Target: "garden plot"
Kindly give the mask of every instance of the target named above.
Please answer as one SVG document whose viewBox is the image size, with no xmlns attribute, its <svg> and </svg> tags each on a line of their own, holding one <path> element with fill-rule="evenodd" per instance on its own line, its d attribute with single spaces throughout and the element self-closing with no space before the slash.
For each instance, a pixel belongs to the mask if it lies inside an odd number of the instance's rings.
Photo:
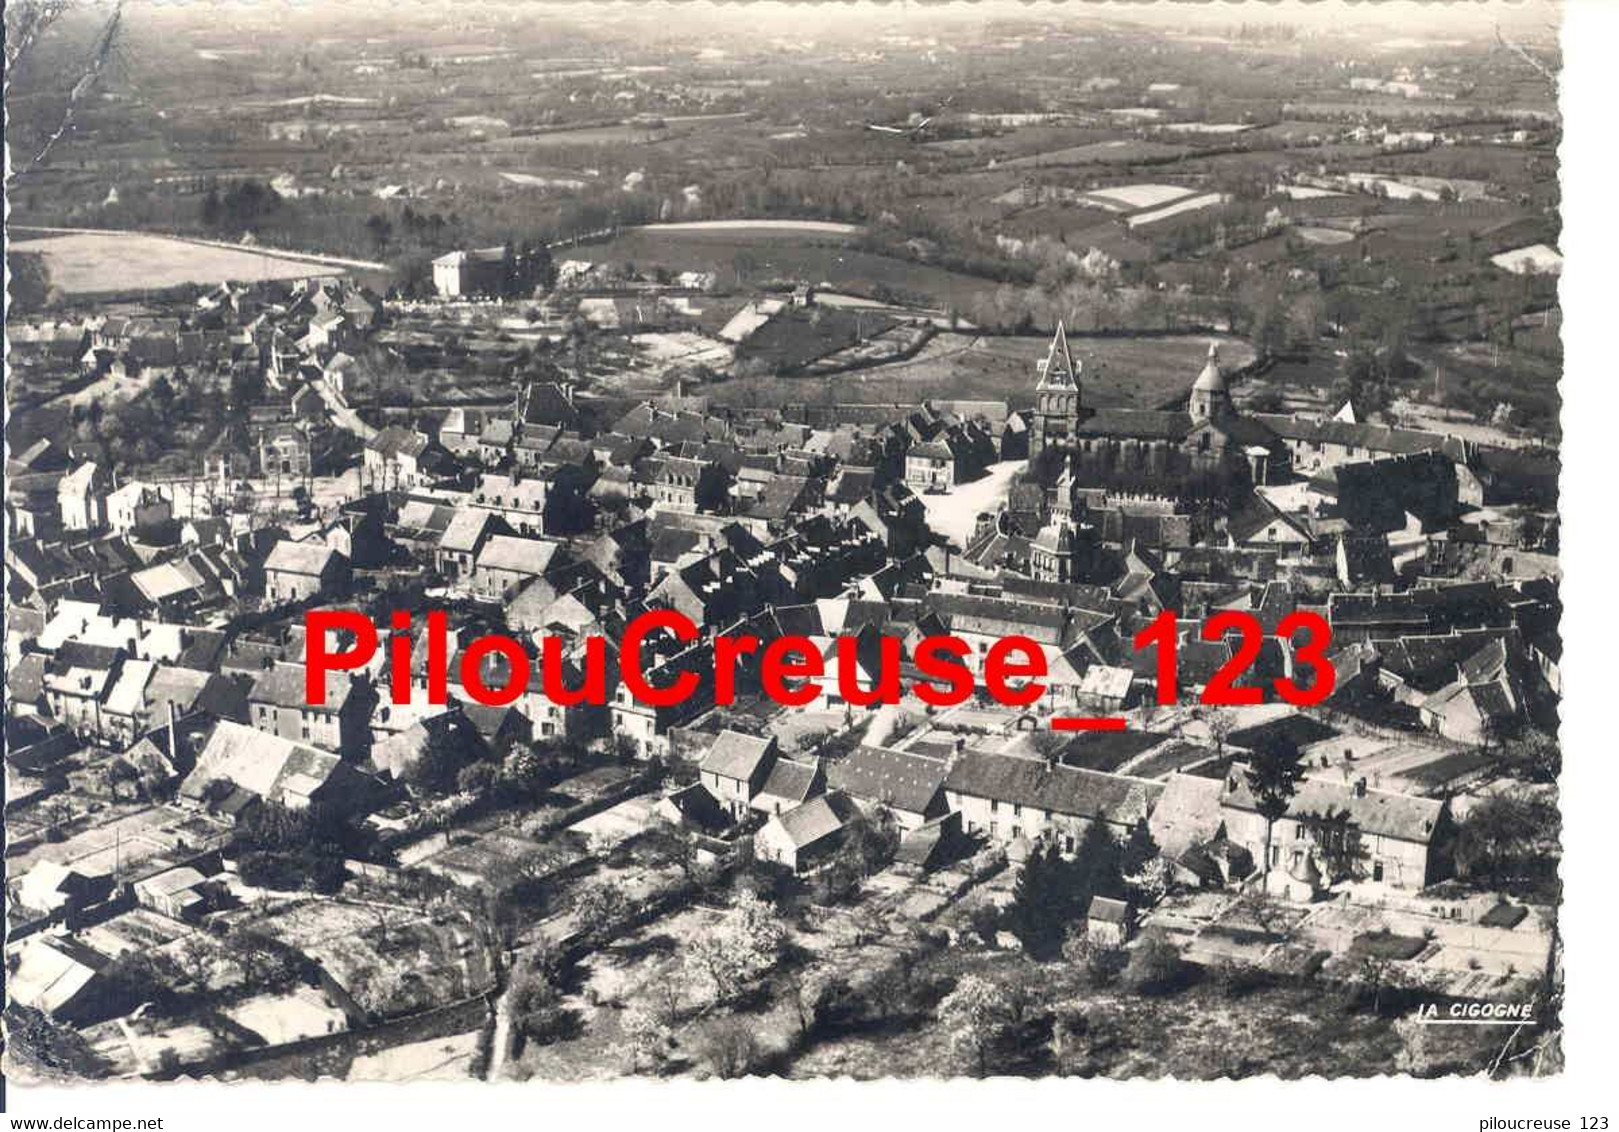
<svg viewBox="0 0 1619 1132">
<path fill-rule="evenodd" d="M 527 173 L 503 171 L 499 175 L 509 183 L 526 187 L 567 191 L 576 191 L 586 189 L 590 183 L 582 179 L 547 177 Z"/>
<path fill-rule="evenodd" d="M 460 918 L 446 918 L 441 922 L 423 917 L 410 910 L 378 904 L 319 899 L 280 910 L 256 924 L 321 963 L 331 977 L 367 1009 L 386 1015 L 407 1013 L 477 993 L 490 983 L 488 964 L 471 926 Z"/>
<path fill-rule="evenodd" d="M 355 1057 L 345 1078 L 350 1081 L 382 1081 L 386 1082 L 464 1080 L 471 1076 L 471 1062 L 477 1048 L 479 1031 L 473 1031 L 410 1043 Z"/>
<path fill-rule="evenodd" d="M 615 806 L 586 818 L 569 827 L 569 831 L 589 837 L 593 845 L 599 840 L 612 844 L 624 841 L 644 831 L 652 819 L 657 798 L 654 794 L 629 799 Z"/>
<path fill-rule="evenodd" d="M 1099 207 L 1118 212 L 1158 207 L 1193 194 L 1197 191 L 1183 186 L 1161 184 L 1136 184 L 1094 190 L 1085 195 L 1085 199 Z"/>
<path fill-rule="evenodd" d="M 83 941 L 98 952 L 115 958 L 133 952 L 149 952 L 166 947 L 192 934 L 192 930 L 179 922 L 143 908 L 135 908 L 124 914 L 85 929 L 80 933 Z"/>
<path fill-rule="evenodd" d="M 262 1038 L 265 1045 L 276 1046 L 312 1037 L 340 1032 L 347 1028 L 347 1020 L 343 1012 L 328 1002 L 320 992 L 308 987 L 300 987 L 288 994 L 264 994 L 243 1000 L 221 1011 L 227 1018 Z"/>
<path fill-rule="evenodd" d="M 694 331 L 639 333 L 630 339 L 645 359 L 658 366 L 685 365 L 704 365 L 715 367 L 726 365 L 730 360 L 730 348 L 725 344 Z"/>
</svg>

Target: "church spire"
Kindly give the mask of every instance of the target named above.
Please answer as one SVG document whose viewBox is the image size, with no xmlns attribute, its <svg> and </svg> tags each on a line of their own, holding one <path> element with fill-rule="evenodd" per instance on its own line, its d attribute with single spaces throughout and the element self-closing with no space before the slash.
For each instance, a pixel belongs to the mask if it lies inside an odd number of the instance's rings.
<svg viewBox="0 0 1619 1132">
<path fill-rule="evenodd" d="M 1078 389 L 1081 368 L 1075 364 L 1068 345 L 1063 321 L 1059 320 L 1047 355 L 1040 367 L 1040 377 L 1039 388 L 1059 388 Z"/>
</svg>

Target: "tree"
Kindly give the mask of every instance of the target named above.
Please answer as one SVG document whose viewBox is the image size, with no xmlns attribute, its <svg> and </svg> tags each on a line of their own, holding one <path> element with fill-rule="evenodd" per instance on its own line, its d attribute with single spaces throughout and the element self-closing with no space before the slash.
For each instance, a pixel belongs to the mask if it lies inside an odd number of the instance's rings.
<svg viewBox="0 0 1619 1132">
<path fill-rule="evenodd" d="M 841 1010 L 847 1010 L 852 996 L 852 991 L 846 979 L 836 973 L 798 969 L 789 979 L 790 1001 L 796 1013 L 800 1036 L 805 1037 Z"/>
<path fill-rule="evenodd" d="M 1303 771 L 1300 753 L 1296 746 L 1284 738 L 1276 737 L 1268 740 L 1255 749 L 1244 773 L 1247 786 L 1254 799 L 1256 809 L 1266 821 L 1266 832 L 1263 868 L 1267 883 L 1272 859 L 1272 840 L 1274 824 L 1287 813 Z"/>
<path fill-rule="evenodd" d="M 1525 782 L 1540 784 L 1555 784 L 1561 772 L 1561 749 L 1557 739 L 1542 732 L 1531 730 L 1502 742 L 1489 753 L 1492 760 L 1503 774 Z"/>
<path fill-rule="evenodd" d="M 1054 844 L 1033 848 L 1014 881 L 1012 902 L 1007 909 L 1007 921 L 1010 928 L 1029 949 L 1038 949 L 1051 945 L 1059 937 L 1064 926 L 1074 913 L 1069 890 L 1073 879 L 1072 872 Z"/>
<path fill-rule="evenodd" d="M 573 1019 L 572 1013 L 564 1004 L 561 992 L 551 977 L 551 973 L 532 958 L 526 957 L 513 977 L 508 996 L 508 1006 L 513 1026 L 528 1038 L 542 1043 L 551 1041 L 561 1036 Z"/>
<path fill-rule="evenodd" d="M 1127 954 L 1123 949 L 1107 946 L 1091 938 L 1084 924 L 1071 925 L 1064 941 L 1062 953 L 1064 960 L 1084 971 L 1087 980 L 1092 987 L 1101 988 L 1113 982 L 1124 968 L 1127 961 Z"/>
<path fill-rule="evenodd" d="M 499 778 L 499 770 L 496 765 L 486 760 L 479 760 L 462 767 L 456 776 L 456 785 L 459 792 L 481 796 L 493 789 Z"/>
<path fill-rule="evenodd" d="M 1088 909 L 1092 897 L 1099 895 L 1117 898 L 1124 894 L 1121 866 L 1121 848 L 1103 821 L 1094 819 L 1086 826 L 1075 853 L 1074 864 L 1076 876 L 1071 897 L 1076 915 Z"/>
<path fill-rule="evenodd" d="M 1555 846 L 1561 821 L 1555 803 L 1540 794 L 1521 787 L 1515 790 L 1490 795 L 1471 807 L 1459 826 L 1454 849 L 1457 873 L 1463 879 L 1476 881 L 1492 888 L 1502 888 L 1556 883 Z"/>
<path fill-rule="evenodd" d="M 740 1078 L 749 1073 L 758 1057 L 758 1045 L 753 1026 L 738 1017 L 729 1017 L 709 1022 L 700 1028 L 694 1039 L 694 1052 L 714 1077 L 724 1080 Z"/>
<path fill-rule="evenodd" d="M 1011 1007 L 1006 995 L 999 986 L 978 975 L 966 975 L 938 1005 L 938 1019 L 947 1030 L 952 1048 L 970 1064 L 978 1077 L 988 1075 L 992 1058 L 1010 1023 Z"/>
<path fill-rule="evenodd" d="M 1203 722 L 1211 740 L 1216 744 L 1216 754 L 1223 754 L 1224 744 L 1235 729 L 1236 719 L 1230 712 L 1222 708 L 1216 707 L 1208 710 L 1203 717 Z"/>
<path fill-rule="evenodd" d="M 202 932 L 194 932 L 180 942 L 173 954 L 177 963 L 184 971 L 187 978 L 198 991 L 205 993 L 209 988 L 211 977 L 219 957 L 218 945 Z"/>
<path fill-rule="evenodd" d="M 648 827 L 637 841 L 637 847 L 659 864 L 673 864 L 679 868 L 684 879 L 692 880 L 697 864 L 697 851 L 692 839 L 673 823 L 658 817 Z"/>
<path fill-rule="evenodd" d="M 1119 863 L 1121 874 L 1126 878 L 1139 872 L 1155 859 L 1159 858 L 1159 848 L 1144 817 L 1133 826 L 1130 836 L 1121 850 Z"/>
<path fill-rule="evenodd" d="M 629 914 L 632 904 L 622 885 L 607 879 L 583 889 L 575 899 L 573 910 L 578 921 L 593 935 L 599 935 L 615 929 L 621 920 Z"/>
<path fill-rule="evenodd" d="M 548 773 L 545 760 L 533 746 L 518 746 L 512 748 L 506 756 L 501 775 L 517 789 L 525 793 L 536 793 L 544 787 L 548 778 Z"/>
<path fill-rule="evenodd" d="M 629 1056 L 631 1072 L 637 1071 L 645 1062 L 659 1068 L 667 1056 L 672 1039 L 672 1028 L 667 1017 L 652 1005 L 634 1005 L 625 1010 L 619 1021 L 625 1049 Z"/>
<path fill-rule="evenodd" d="M 1124 983 L 1137 993 L 1150 994 L 1160 993 L 1177 987 L 1185 974 L 1186 966 L 1179 949 L 1159 929 L 1148 929 L 1131 949 L 1123 974 Z"/>
<path fill-rule="evenodd" d="M 714 929 L 701 935 L 688 946 L 685 961 L 688 973 L 711 984 L 715 1001 L 726 1002 L 734 998 L 749 984 L 773 966 L 779 957 L 785 934 L 773 907 L 750 892 L 744 890 L 736 892 L 731 908 Z"/>
<path fill-rule="evenodd" d="M 1132 900 L 1138 908 L 1150 908 L 1163 899 L 1170 889 L 1172 877 L 1169 864 L 1162 856 L 1154 856 L 1148 860 L 1137 870 L 1125 873 L 1123 879 L 1127 890 Z"/>
<path fill-rule="evenodd" d="M 885 805 L 878 805 L 871 813 L 858 815 L 846 829 L 840 854 L 856 866 L 862 877 L 870 876 L 892 862 L 899 845 L 898 826 L 892 811 Z"/>
<path fill-rule="evenodd" d="M 298 969 L 298 954 L 290 947 L 258 928 L 244 925 L 231 931 L 226 938 L 227 949 L 242 970 L 245 982 L 264 989 L 271 989 L 295 976 Z"/>
</svg>

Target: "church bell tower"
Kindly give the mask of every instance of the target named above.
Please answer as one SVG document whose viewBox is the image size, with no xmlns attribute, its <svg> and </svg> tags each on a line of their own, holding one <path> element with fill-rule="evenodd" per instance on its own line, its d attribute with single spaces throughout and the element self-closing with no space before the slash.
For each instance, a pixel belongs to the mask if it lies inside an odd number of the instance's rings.
<svg viewBox="0 0 1619 1132">
<path fill-rule="evenodd" d="M 1030 458 L 1035 458 L 1046 448 L 1071 446 L 1077 432 L 1082 412 L 1082 398 L 1080 382 L 1082 367 L 1074 361 L 1066 339 L 1065 325 L 1059 321 L 1047 355 L 1039 364 L 1039 373 L 1030 439 Z"/>
</svg>

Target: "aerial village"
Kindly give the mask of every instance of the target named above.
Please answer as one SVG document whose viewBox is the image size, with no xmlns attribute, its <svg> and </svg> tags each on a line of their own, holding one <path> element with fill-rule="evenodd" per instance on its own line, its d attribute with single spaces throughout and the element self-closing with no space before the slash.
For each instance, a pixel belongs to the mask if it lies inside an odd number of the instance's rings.
<svg viewBox="0 0 1619 1132">
<path fill-rule="evenodd" d="M 180 367 L 261 382 L 262 395 L 185 477 L 114 479 L 88 444 L 37 442 L 7 463 L 8 986 L 40 1048 L 101 1076 L 276 1075 L 308 1062 L 354 1078 L 407 1076 L 434 1049 L 463 1077 L 859 1068 L 837 1037 L 881 1017 L 899 1031 L 935 1025 L 926 990 L 904 974 L 935 955 L 973 964 L 1052 962 L 1088 986 L 1140 991 L 1187 977 L 1508 999 L 1535 991 L 1555 964 L 1557 616 L 1556 524 L 1539 483 L 1457 436 L 1357 422 L 1352 406 L 1320 415 L 1248 412 L 1231 395 L 1245 375 L 1213 346 L 1164 409 L 1090 408 L 1083 352 L 1060 325 L 1027 377 L 1027 409 L 989 401 L 714 408 L 680 390 L 627 405 L 581 396 L 561 372 L 522 374 L 506 405 L 441 410 L 375 429 L 346 407 L 344 378 L 360 348 L 391 326 L 389 304 L 344 278 L 218 287 L 181 317 L 93 319 L 68 353 L 57 336 L 14 348 L 66 355 L 92 375 Z M 452 653 L 483 632 L 562 639 L 575 682 L 584 644 L 651 608 L 677 609 L 702 630 L 695 643 L 653 640 L 640 662 L 650 681 L 696 672 L 705 691 L 672 708 L 646 706 L 613 681 L 605 705 L 556 702 L 534 681 L 497 708 L 474 702 L 452 661 L 449 704 L 431 705 L 417 648 L 409 703 L 393 703 L 388 651 L 357 672 L 331 672 L 321 707 L 305 700 L 306 610 L 449 611 Z M 896 700 L 859 707 L 839 697 L 832 640 L 857 637 L 861 688 L 879 686 L 883 638 L 966 640 L 972 667 L 1003 637 L 1033 639 L 1049 656 L 1041 701 L 1015 709 L 983 697 L 943 710 L 916 699 L 909 669 Z M 745 664 L 734 704 L 714 706 L 712 637 L 728 633 L 824 643 L 826 675 L 808 708 L 773 703 Z M 1326 618 L 1334 688 L 1320 705 L 1298 709 L 1267 690 L 1307 666 L 1276 626 L 1298 610 Z M 434 269 L 443 304 L 493 287 L 511 253 L 447 255 Z M 1156 652 L 1134 638 L 1166 609 L 1179 615 L 1178 703 L 1159 703 Z M 1055 713 L 1122 717 L 1122 732 L 1061 734 L 1047 726 Z M 1257 618 L 1263 641 L 1199 631 L 1224 610 Z M 1232 672 L 1258 703 L 1209 706 L 1198 693 Z M 739 312 L 760 322 L 815 297 L 810 289 Z M 1084 1048 L 1058 1009 L 1054 1045 Z M 990 1070 L 1001 1047 L 984 1040 L 972 1055 Z M 509 683 L 486 654 L 489 686 Z"/>
<path fill-rule="evenodd" d="M 1470 25 L 1466 40 L 1409 39 L 1356 19 L 1302 33 L 1265 13 L 1154 27 L 1086 12 L 871 11 L 838 27 L 738 29 L 734 8 L 691 6 L 678 22 L 602 5 L 519 20 L 505 5 L 323 6 L 129 6 L 41 44 L 35 86 L 122 35 L 113 65 L 65 88 L 73 130 L 24 97 L 7 106 L 43 158 L 9 182 L 5 581 L 7 1077 L 560 1081 L 622 1077 L 1244 1076 L 1509 1074 L 1534 1064 L 1559 1026 L 1559 186 L 1555 32 Z M 1033 641 L 1047 659 L 1034 702 L 927 702 L 912 646 L 955 637 L 975 678 L 1005 639 Z M 307 613 L 358 610 L 385 641 L 309 698 Z M 716 639 L 808 640 L 788 707 L 751 657 L 717 695 Z M 626 625 L 650 610 L 676 610 L 698 630 L 617 655 Z M 1410 1025 L 1422 1009 L 1526 1010 L 1508 1027 Z M 662 707 L 623 686 L 625 663 L 660 688 L 694 675 L 698 692 Z M 606 673 L 600 698 L 547 689 L 542 642 L 561 643 L 564 690 Z M 446 702 L 435 703 L 428 613 L 446 614 Z M 476 643 L 494 633 L 520 641 L 530 676 Z"/>
</svg>

